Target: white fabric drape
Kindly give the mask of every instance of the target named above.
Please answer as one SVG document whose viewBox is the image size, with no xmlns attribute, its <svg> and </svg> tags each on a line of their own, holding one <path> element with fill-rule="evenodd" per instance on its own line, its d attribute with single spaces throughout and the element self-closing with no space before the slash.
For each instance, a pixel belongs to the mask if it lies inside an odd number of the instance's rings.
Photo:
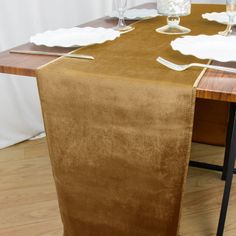
<svg viewBox="0 0 236 236">
<path fill-rule="evenodd" d="M 102 16 L 111 10 L 112 0 L 37 0 L 0 0 L 0 51 L 28 42 L 30 36 L 36 33 L 63 27 L 72 27 Z M 0 149 L 30 138 L 43 132 L 44 130 L 36 82 L 34 78 L 5 75 L 0 75 Z M 129 5 L 139 4 L 146 1 L 142 0 L 129 1 Z"/>
<path fill-rule="evenodd" d="M 0 0 L 0 51 L 22 44 L 27 42 L 30 36 L 36 33 L 63 27 L 72 27 L 93 19 L 99 18 L 109 12 L 112 6 L 112 0 Z M 0 75 L 0 149 L 30 138 L 43 132 L 44 130 L 39 100 L 35 78 L 24 77 L 5 75 Z M 129 0 L 129 6 L 149 2 L 151 0 Z"/>
</svg>

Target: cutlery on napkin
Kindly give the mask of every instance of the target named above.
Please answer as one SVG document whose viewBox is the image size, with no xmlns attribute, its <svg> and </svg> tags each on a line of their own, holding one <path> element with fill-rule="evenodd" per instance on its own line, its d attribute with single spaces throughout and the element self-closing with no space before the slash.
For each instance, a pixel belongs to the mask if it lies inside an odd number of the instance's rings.
<svg viewBox="0 0 236 236">
<path fill-rule="evenodd" d="M 10 53 L 21 54 L 33 55 L 37 55 L 54 56 L 58 56 L 58 57 L 62 56 L 72 58 L 83 59 L 90 60 L 94 60 L 95 58 L 93 56 L 80 54 L 76 54 L 60 53 L 49 52 L 41 51 L 32 51 L 16 50 L 11 50 Z"/>
<path fill-rule="evenodd" d="M 199 67 L 212 69 L 226 72 L 235 73 L 236 73 L 236 69 L 227 67 L 217 66 L 205 64 L 195 63 L 193 63 L 185 65 L 180 65 L 176 64 L 164 59 L 165 58 L 159 57 L 155 60 L 163 65 L 173 70 L 178 71 L 183 71 L 191 67 Z"/>
</svg>

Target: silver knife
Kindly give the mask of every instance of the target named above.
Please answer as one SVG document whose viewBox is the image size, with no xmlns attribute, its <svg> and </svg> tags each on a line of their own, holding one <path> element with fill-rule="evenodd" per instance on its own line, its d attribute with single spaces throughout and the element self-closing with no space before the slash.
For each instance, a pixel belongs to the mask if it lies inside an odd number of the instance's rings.
<svg viewBox="0 0 236 236">
<path fill-rule="evenodd" d="M 72 58 L 83 59 L 92 60 L 96 59 L 93 56 L 80 54 L 76 54 L 60 53 L 49 52 L 41 51 L 33 51 L 17 50 L 11 50 L 10 53 L 21 54 L 33 55 L 37 55 L 54 56 L 58 56 L 58 57 L 62 56 Z"/>
</svg>

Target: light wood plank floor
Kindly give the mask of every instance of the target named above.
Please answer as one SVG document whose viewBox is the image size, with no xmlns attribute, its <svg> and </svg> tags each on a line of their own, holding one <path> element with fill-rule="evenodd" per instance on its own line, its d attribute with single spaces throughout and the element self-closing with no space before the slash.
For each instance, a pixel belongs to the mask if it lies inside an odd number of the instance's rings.
<svg viewBox="0 0 236 236">
<path fill-rule="evenodd" d="M 28 141 L 0 151 L 0 236 L 62 236 L 62 226 L 59 213 L 56 194 L 52 176 L 47 147 L 45 139 L 34 141 Z M 181 236 L 211 236 L 215 235 L 219 214 L 219 209 L 221 202 L 224 183 L 220 179 L 220 173 L 204 170 L 190 168 L 185 193 L 181 225 Z M 220 147 L 216 147 L 198 144 L 193 144 L 192 153 L 192 159 L 196 160 L 207 161 L 213 163 L 222 163 L 224 149 Z M 236 182 L 234 180 L 226 226 L 225 236 L 236 236 Z"/>
</svg>

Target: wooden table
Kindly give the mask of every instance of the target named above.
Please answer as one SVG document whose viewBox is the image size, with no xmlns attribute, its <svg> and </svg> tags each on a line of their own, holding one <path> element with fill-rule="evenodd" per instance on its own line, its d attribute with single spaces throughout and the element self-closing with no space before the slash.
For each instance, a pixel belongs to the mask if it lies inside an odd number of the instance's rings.
<svg viewBox="0 0 236 236">
<path fill-rule="evenodd" d="M 228 115 L 229 107 L 227 103 L 236 101 L 236 77 L 231 74 L 224 73 L 208 70 L 202 79 L 197 89 L 197 96 L 196 113 L 194 125 L 193 140 L 199 142 L 217 145 L 224 145 L 225 143 L 226 128 L 228 120 Z M 35 76 L 35 72 L 37 68 L 55 59 L 57 57 L 21 55 L 11 54 L 10 55 L 9 50 L 4 52 L 0 53 L 0 72 L 4 73 L 27 76 Z M 18 50 L 34 50 L 54 52 L 71 52 L 72 48 L 67 49 L 55 47 L 56 48 L 39 47 L 29 43 L 17 47 L 13 49 Z M 105 18 L 101 18 L 101 19 L 90 22 L 84 25 L 94 26 L 112 27 L 117 23 L 113 20 L 108 20 Z M 139 6 L 141 8 L 154 8 L 156 4 L 152 3 Z M 229 66 L 236 67 L 236 63 L 229 63 Z M 223 113 L 220 117 L 218 114 L 219 112 Z M 207 113 L 210 109 L 212 113 Z"/>
<path fill-rule="evenodd" d="M 197 98 L 208 99 L 220 101 L 232 102 L 236 102 L 236 75 L 226 73 L 217 71 L 208 70 L 203 77 L 197 89 Z M 8 50 L 0 53 L 0 73 L 15 74 L 15 75 L 30 76 L 35 77 L 35 73 L 37 68 L 50 62 L 57 57 L 46 56 L 24 55 L 9 54 L 10 50 Z M 13 50 L 27 50 L 55 52 L 61 52 L 65 53 L 74 50 L 71 48 L 62 48 L 58 47 L 50 48 L 42 46 L 36 46 L 30 43 L 28 43 L 17 47 Z M 115 26 L 116 22 L 115 20 L 110 20 L 106 18 L 102 18 L 83 25 L 82 26 L 106 27 L 109 28 Z M 141 8 L 155 8 L 155 3 L 150 3 L 139 6 Z M 224 66 L 236 67 L 236 62 L 232 62 L 230 63 L 224 63 Z M 213 64 L 222 64 L 217 62 L 213 62 Z"/>
<path fill-rule="evenodd" d="M 197 99 L 205 99 L 230 103 L 230 119 L 228 127 L 225 159 L 223 167 L 216 166 L 204 163 L 199 163 L 191 162 L 192 166 L 223 171 L 223 179 L 226 179 L 224 195 L 222 203 L 222 207 L 217 236 L 223 235 L 223 232 L 227 209 L 232 181 L 236 152 L 236 145 L 232 145 L 236 142 L 236 115 L 235 117 L 236 109 L 236 75 L 212 70 L 207 70 L 200 83 L 197 89 Z M 16 54 L 11 54 L 9 50 L 4 52 L 0 53 L 0 73 L 14 74 L 18 75 L 35 77 L 37 68 L 50 62 L 56 58 L 51 56 L 22 55 Z M 58 47 L 50 48 L 42 46 L 36 46 L 30 43 L 28 43 L 17 47 L 13 50 L 17 50 L 59 52 L 66 53 L 72 51 L 74 48 L 62 48 Z M 94 26 L 96 27 L 100 26 L 109 28 L 115 26 L 116 21 L 110 19 L 102 18 L 88 23 L 82 26 Z M 141 8 L 155 8 L 155 3 L 150 3 L 139 6 Z M 227 66 L 236 68 L 236 62 L 231 63 L 224 63 L 224 66 Z M 213 62 L 213 64 L 222 64 L 218 62 Z"/>
</svg>

